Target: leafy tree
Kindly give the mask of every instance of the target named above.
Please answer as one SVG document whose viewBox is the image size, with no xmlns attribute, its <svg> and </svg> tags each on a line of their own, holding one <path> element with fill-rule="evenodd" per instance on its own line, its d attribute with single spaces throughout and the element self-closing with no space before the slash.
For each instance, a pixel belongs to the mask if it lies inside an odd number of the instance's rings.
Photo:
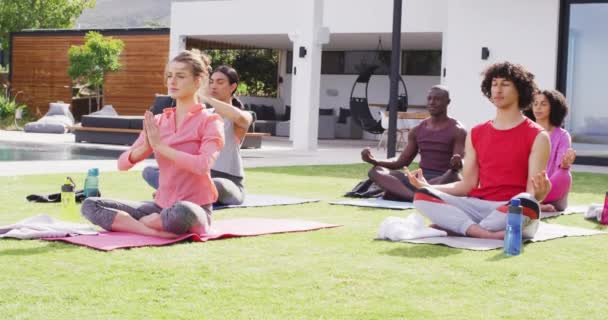
<svg viewBox="0 0 608 320">
<path fill-rule="evenodd" d="M 241 77 L 241 82 L 236 92 L 241 95 L 272 96 L 277 96 L 277 90 L 278 55 L 276 50 L 268 49 L 213 49 L 203 51 L 210 56 L 212 66 L 216 67 L 223 64 L 229 65 L 235 68 Z"/>
<path fill-rule="evenodd" d="M 11 32 L 27 29 L 62 28 L 68 28 L 72 27 L 76 20 L 85 8 L 91 8 L 95 6 L 96 0 L 0 0 L 0 49 L 6 52 L 10 51 L 9 47 L 10 35 Z"/>
<path fill-rule="evenodd" d="M 69 61 L 68 74 L 72 79 L 79 83 L 85 83 L 94 87 L 96 94 L 97 107 L 100 107 L 100 89 L 102 88 L 105 74 L 109 72 L 114 72 L 120 70 L 121 66 L 119 59 L 124 47 L 123 41 L 109 37 L 105 37 L 97 32 L 88 32 L 85 36 L 85 44 L 78 46 L 72 46 L 68 51 L 68 57 Z"/>
</svg>

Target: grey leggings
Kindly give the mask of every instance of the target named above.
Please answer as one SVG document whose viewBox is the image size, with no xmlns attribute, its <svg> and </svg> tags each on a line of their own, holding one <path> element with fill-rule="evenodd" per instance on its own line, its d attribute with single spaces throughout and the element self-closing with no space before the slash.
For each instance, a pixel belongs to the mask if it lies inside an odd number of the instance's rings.
<svg viewBox="0 0 608 320">
<path fill-rule="evenodd" d="M 455 232 L 462 235 L 466 235 L 466 231 L 471 225 L 476 224 L 489 231 L 497 231 L 504 230 L 506 226 L 507 208 L 508 201 L 491 201 L 468 197 L 463 197 L 453 196 L 431 188 L 422 188 L 415 194 L 414 205 L 419 212 L 428 218 L 435 224 L 442 228 Z M 540 212 L 540 208 L 538 203 L 529 193 L 521 193 L 513 197 L 520 199 L 524 214 L 522 234 L 524 238 L 532 238 L 537 231 Z"/>
<path fill-rule="evenodd" d="M 242 182 L 243 178 L 224 173 L 219 171 L 211 170 L 211 176 L 216 188 L 218 191 L 218 198 L 217 203 L 225 205 L 237 205 L 242 204 L 245 198 L 245 191 Z M 144 167 L 142 174 L 144 179 L 149 185 L 155 189 L 158 189 L 159 179 L 159 168 L 155 166 Z"/>
<path fill-rule="evenodd" d="M 138 220 L 145 216 L 158 212 L 161 216 L 163 230 L 169 232 L 176 234 L 186 234 L 197 222 L 211 224 L 212 210 L 212 206 L 208 205 L 200 206 L 188 201 L 178 201 L 173 206 L 163 209 L 151 201 L 135 202 L 137 201 L 115 200 L 94 197 L 85 199 L 82 205 L 81 210 L 82 215 L 94 224 L 110 231 L 113 223 L 118 211 L 124 211 L 136 220 Z"/>
<path fill-rule="evenodd" d="M 217 203 L 225 205 L 238 205 L 243 203 L 245 198 L 245 194 L 244 187 L 242 183 L 243 178 L 233 176 L 219 171 L 211 170 L 211 176 L 214 183 L 218 191 L 218 198 Z"/>
</svg>

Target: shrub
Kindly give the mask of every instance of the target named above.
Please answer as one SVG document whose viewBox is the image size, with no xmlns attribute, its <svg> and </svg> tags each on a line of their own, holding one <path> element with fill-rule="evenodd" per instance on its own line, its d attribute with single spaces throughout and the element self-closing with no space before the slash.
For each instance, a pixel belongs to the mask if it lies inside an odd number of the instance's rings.
<svg viewBox="0 0 608 320">
<path fill-rule="evenodd" d="M 27 113 L 27 106 L 16 101 L 16 95 L 11 97 L 10 91 L 7 85 L 3 85 L 4 89 L 0 94 L 0 119 L 14 119 L 16 109 L 22 109 L 24 117 Z"/>
</svg>

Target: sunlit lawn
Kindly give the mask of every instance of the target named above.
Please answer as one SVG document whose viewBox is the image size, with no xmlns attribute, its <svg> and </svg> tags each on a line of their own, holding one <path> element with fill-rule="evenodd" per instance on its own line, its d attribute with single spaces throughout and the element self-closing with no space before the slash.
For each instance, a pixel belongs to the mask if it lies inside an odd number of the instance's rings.
<svg viewBox="0 0 608 320">
<path fill-rule="evenodd" d="M 568 238 L 526 245 L 522 256 L 504 259 L 500 250 L 477 252 L 430 245 L 417 245 L 373 240 L 380 222 L 387 216 L 404 216 L 414 211 L 396 211 L 328 205 L 327 201 L 337 199 L 365 176 L 366 165 L 270 168 L 247 170 L 247 186 L 250 193 L 287 195 L 324 200 L 318 203 L 293 206 L 215 211 L 215 219 L 245 217 L 300 218 L 344 225 L 339 228 L 310 232 L 274 235 L 103 252 L 61 243 L 34 241 L 0 240 L 0 319 L 206 319 L 598 319 L 608 319 L 606 289 L 608 274 L 608 236 Z M 59 205 L 26 203 L 25 196 L 32 193 L 48 193 L 58 191 L 65 175 L 0 177 L 0 224 L 7 224 L 38 213 L 59 214 Z M 141 179 L 138 172 L 101 173 L 101 190 L 107 198 L 148 199 L 152 191 Z M 603 201 L 604 192 L 608 190 L 608 175 L 576 173 L 570 203 L 581 204 Z M 585 221 L 580 213 L 548 220 L 548 222 L 591 228 L 600 228 L 596 223 Z M 74 174 L 78 181 L 84 180 L 84 174 Z"/>
</svg>

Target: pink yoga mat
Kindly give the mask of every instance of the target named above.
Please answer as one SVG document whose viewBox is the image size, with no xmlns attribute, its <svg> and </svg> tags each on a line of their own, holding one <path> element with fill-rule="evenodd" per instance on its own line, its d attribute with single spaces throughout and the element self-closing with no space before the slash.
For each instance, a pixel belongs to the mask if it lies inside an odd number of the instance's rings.
<svg viewBox="0 0 608 320">
<path fill-rule="evenodd" d="M 236 237 L 242 237 L 281 233 L 309 231 L 337 227 L 340 225 L 329 224 L 312 221 L 285 219 L 243 218 L 239 219 L 234 219 L 218 220 L 214 222 L 211 234 L 201 236 L 193 234 L 184 235 L 174 239 L 167 239 L 120 232 L 102 232 L 97 235 L 81 235 L 69 237 L 53 238 L 47 238 L 42 240 L 55 241 L 61 241 L 84 246 L 104 251 L 110 251 L 116 249 L 149 246 L 159 246 L 166 245 L 186 240 L 198 242 Z"/>
</svg>

